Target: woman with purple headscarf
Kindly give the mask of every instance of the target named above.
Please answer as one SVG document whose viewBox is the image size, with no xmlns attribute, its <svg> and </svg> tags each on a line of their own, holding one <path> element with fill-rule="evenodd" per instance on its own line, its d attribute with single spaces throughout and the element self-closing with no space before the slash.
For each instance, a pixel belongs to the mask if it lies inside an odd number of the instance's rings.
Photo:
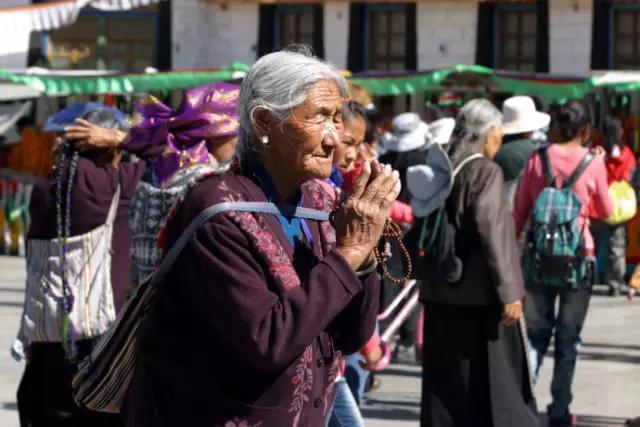
<svg viewBox="0 0 640 427">
<path fill-rule="evenodd" d="M 221 82 L 188 89 L 179 108 L 175 111 L 158 100 L 152 97 L 136 106 L 142 119 L 127 132 L 101 128 L 84 121 L 79 121 L 76 126 L 67 128 L 67 137 L 83 140 L 86 145 L 95 147 L 118 146 L 132 153 L 154 154 L 153 159 L 148 162 L 150 166 L 142 176 L 133 195 L 129 212 L 129 221 L 132 233 L 132 284 L 134 288 L 154 271 L 162 251 L 157 242 L 158 235 L 170 210 L 181 201 L 188 189 L 207 176 L 223 173 L 229 168 L 234 155 L 238 134 L 238 124 L 236 111 L 240 86 Z"/>
</svg>

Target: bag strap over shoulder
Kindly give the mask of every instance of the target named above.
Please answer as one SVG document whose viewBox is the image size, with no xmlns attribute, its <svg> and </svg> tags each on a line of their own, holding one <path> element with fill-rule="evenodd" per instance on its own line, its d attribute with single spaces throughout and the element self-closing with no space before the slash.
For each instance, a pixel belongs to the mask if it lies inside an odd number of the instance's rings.
<svg viewBox="0 0 640 427">
<path fill-rule="evenodd" d="M 151 280 L 151 285 L 155 285 L 160 282 L 178 257 L 183 249 L 191 239 L 196 231 L 206 222 L 213 217 L 218 214 L 231 211 L 261 213 L 280 214 L 286 216 L 318 221 L 326 221 L 330 218 L 327 212 L 301 207 L 290 205 L 282 205 L 265 202 L 225 202 L 213 205 L 205 209 L 196 216 L 182 234 L 172 246 L 162 261 L 158 269 Z"/>
<path fill-rule="evenodd" d="M 572 188 L 591 162 L 595 157 L 595 155 L 593 152 L 589 151 L 583 158 L 570 177 L 566 181 L 563 188 Z"/>
<path fill-rule="evenodd" d="M 459 163 L 453 171 L 452 175 L 454 179 L 455 178 L 467 164 L 474 160 L 479 159 L 484 157 L 483 155 L 479 153 L 475 153 L 467 157 Z"/>
<path fill-rule="evenodd" d="M 548 146 L 539 149 L 538 151 L 541 161 L 544 175 L 545 175 L 547 186 L 551 187 L 555 187 L 555 179 L 552 172 L 549 158 L 547 150 Z"/>
<path fill-rule="evenodd" d="M 106 222 L 106 224 L 113 224 L 116 215 L 119 202 L 121 193 L 121 186 L 119 183 L 115 194 L 114 195 L 108 214 Z"/>
<path fill-rule="evenodd" d="M 595 157 L 593 152 L 589 151 L 582 159 L 574 171 L 565 181 L 562 188 L 571 189 Z M 553 175 L 550 165 L 550 161 L 548 155 L 548 146 L 539 149 L 540 156 L 544 173 L 547 181 L 547 186 L 555 187 L 555 178 Z"/>
</svg>

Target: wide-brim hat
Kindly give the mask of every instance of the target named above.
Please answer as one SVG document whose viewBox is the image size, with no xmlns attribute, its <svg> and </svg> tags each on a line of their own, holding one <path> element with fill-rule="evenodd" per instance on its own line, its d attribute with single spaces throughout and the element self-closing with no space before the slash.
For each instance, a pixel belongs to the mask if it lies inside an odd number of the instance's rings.
<svg viewBox="0 0 640 427">
<path fill-rule="evenodd" d="M 412 196 L 411 204 L 413 211 L 415 217 L 426 217 L 443 205 L 450 193 L 453 185 L 453 169 L 450 161 L 447 155 L 439 144 L 432 144 L 425 152 L 425 164 L 409 167 L 407 171 L 407 187 Z"/>
<path fill-rule="evenodd" d="M 511 135 L 531 132 L 545 128 L 549 126 L 551 119 L 550 115 L 542 112 L 537 111 L 533 99 L 527 96 L 515 96 L 505 100 L 502 107 L 503 119 L 503 124 L 502 129 L 504 135 Z"/>
<path fill-rule="evenodd" d="M 433 122 L 429 124 L 429 129 L 427 133 L 426 140 L 428 144 L 434 144 L 445 145 L 450 142 L 451 136 L 455 127 L 455 119 L 451 118 L 443 118 Z"/>
<path fill-rule="evenodd" d="M 94 111 L 101 110 L 110 112 L 121 127 L 127 127 L 127 121 L 126 114 L 119 110 L 97 102 L 88 102 L 86 103 L 77 103 L 56 113 L 48 118 L 42 129 L 43 131 L 48 132 L 63 133 L 66 127 L 74 124 L 76 119 L 84 116 L 88 113 Z"/>
<path fill-rule="evenodd" d="M 423 147 L 426 143 L 425 139 L 428 133 L 429 127 L 426 123 L 422 121 L 419 115 L 415 113 L 404 113 L 395 117 L 392 122 L 392 132 L 385 133 L 382 138 L 382 143 L 383 147 L 386 151 L 401 152 L 406 152 Z"/>
</svg>

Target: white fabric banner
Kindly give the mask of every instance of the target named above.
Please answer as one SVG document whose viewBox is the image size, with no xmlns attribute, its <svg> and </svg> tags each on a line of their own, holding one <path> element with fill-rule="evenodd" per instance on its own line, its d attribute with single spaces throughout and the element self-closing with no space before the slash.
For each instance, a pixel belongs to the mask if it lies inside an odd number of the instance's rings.
<svg viewBox="0 0 640 427">
<path fill-rule="evenodd" d="M 0 9 L 0 68 L 24 68 L 27 64 L 27 54 L 29 47 L 30 35 L 32 31 L 46 31 L 70 25 L 76 20 L 81 9 L 88 6 L 105 11 L 121 11 L 157 3 L 163 0 L 70 0 L 49 4 L 41 4 L 29 6 L 22 6 Z"/>
</svg>

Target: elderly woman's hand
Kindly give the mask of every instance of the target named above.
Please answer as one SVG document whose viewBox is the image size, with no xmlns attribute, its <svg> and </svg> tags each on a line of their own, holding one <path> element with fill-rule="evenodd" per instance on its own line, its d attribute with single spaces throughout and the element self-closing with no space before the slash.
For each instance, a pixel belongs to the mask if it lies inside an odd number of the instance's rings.
<svg viewBox="0 0 640 427">
<path fill-rule="evenodd" d="M 372 261 L 373 250 L 378 243 L 389 215 L 392 204 L 396 199 L 400 190 L 399 174 L 388 166 L 383 167 L 376 161 L 365 164 L 361 173 L 356 181 L 352 192 L 345 197 L 343 202 L 336 211 L 334 217 L 334 225 L 336 230 L 337 242 L 336 250 L 344 257 L 351 266 L 355 270 Z"/>
<path fill-rule="evenodd" d="M 80 149 L 103 148 L 109 148 L 116 147 L 124 142 L 127 137 L 127 133 L 116 129 L 103 128 L 87 121 L 81 118 L 77 118 L 75 124 L 65 128 L 64 139 L 78 141 L 76 145 Z"/>
<path fill-rule="evenodd" d="M 517 323 L 522 315 L 522 302 L 519 300 L 514 302 L 504 305 L 503 314 L 503 321 L 507 326 L 511 326 Z"/>
</svg>

